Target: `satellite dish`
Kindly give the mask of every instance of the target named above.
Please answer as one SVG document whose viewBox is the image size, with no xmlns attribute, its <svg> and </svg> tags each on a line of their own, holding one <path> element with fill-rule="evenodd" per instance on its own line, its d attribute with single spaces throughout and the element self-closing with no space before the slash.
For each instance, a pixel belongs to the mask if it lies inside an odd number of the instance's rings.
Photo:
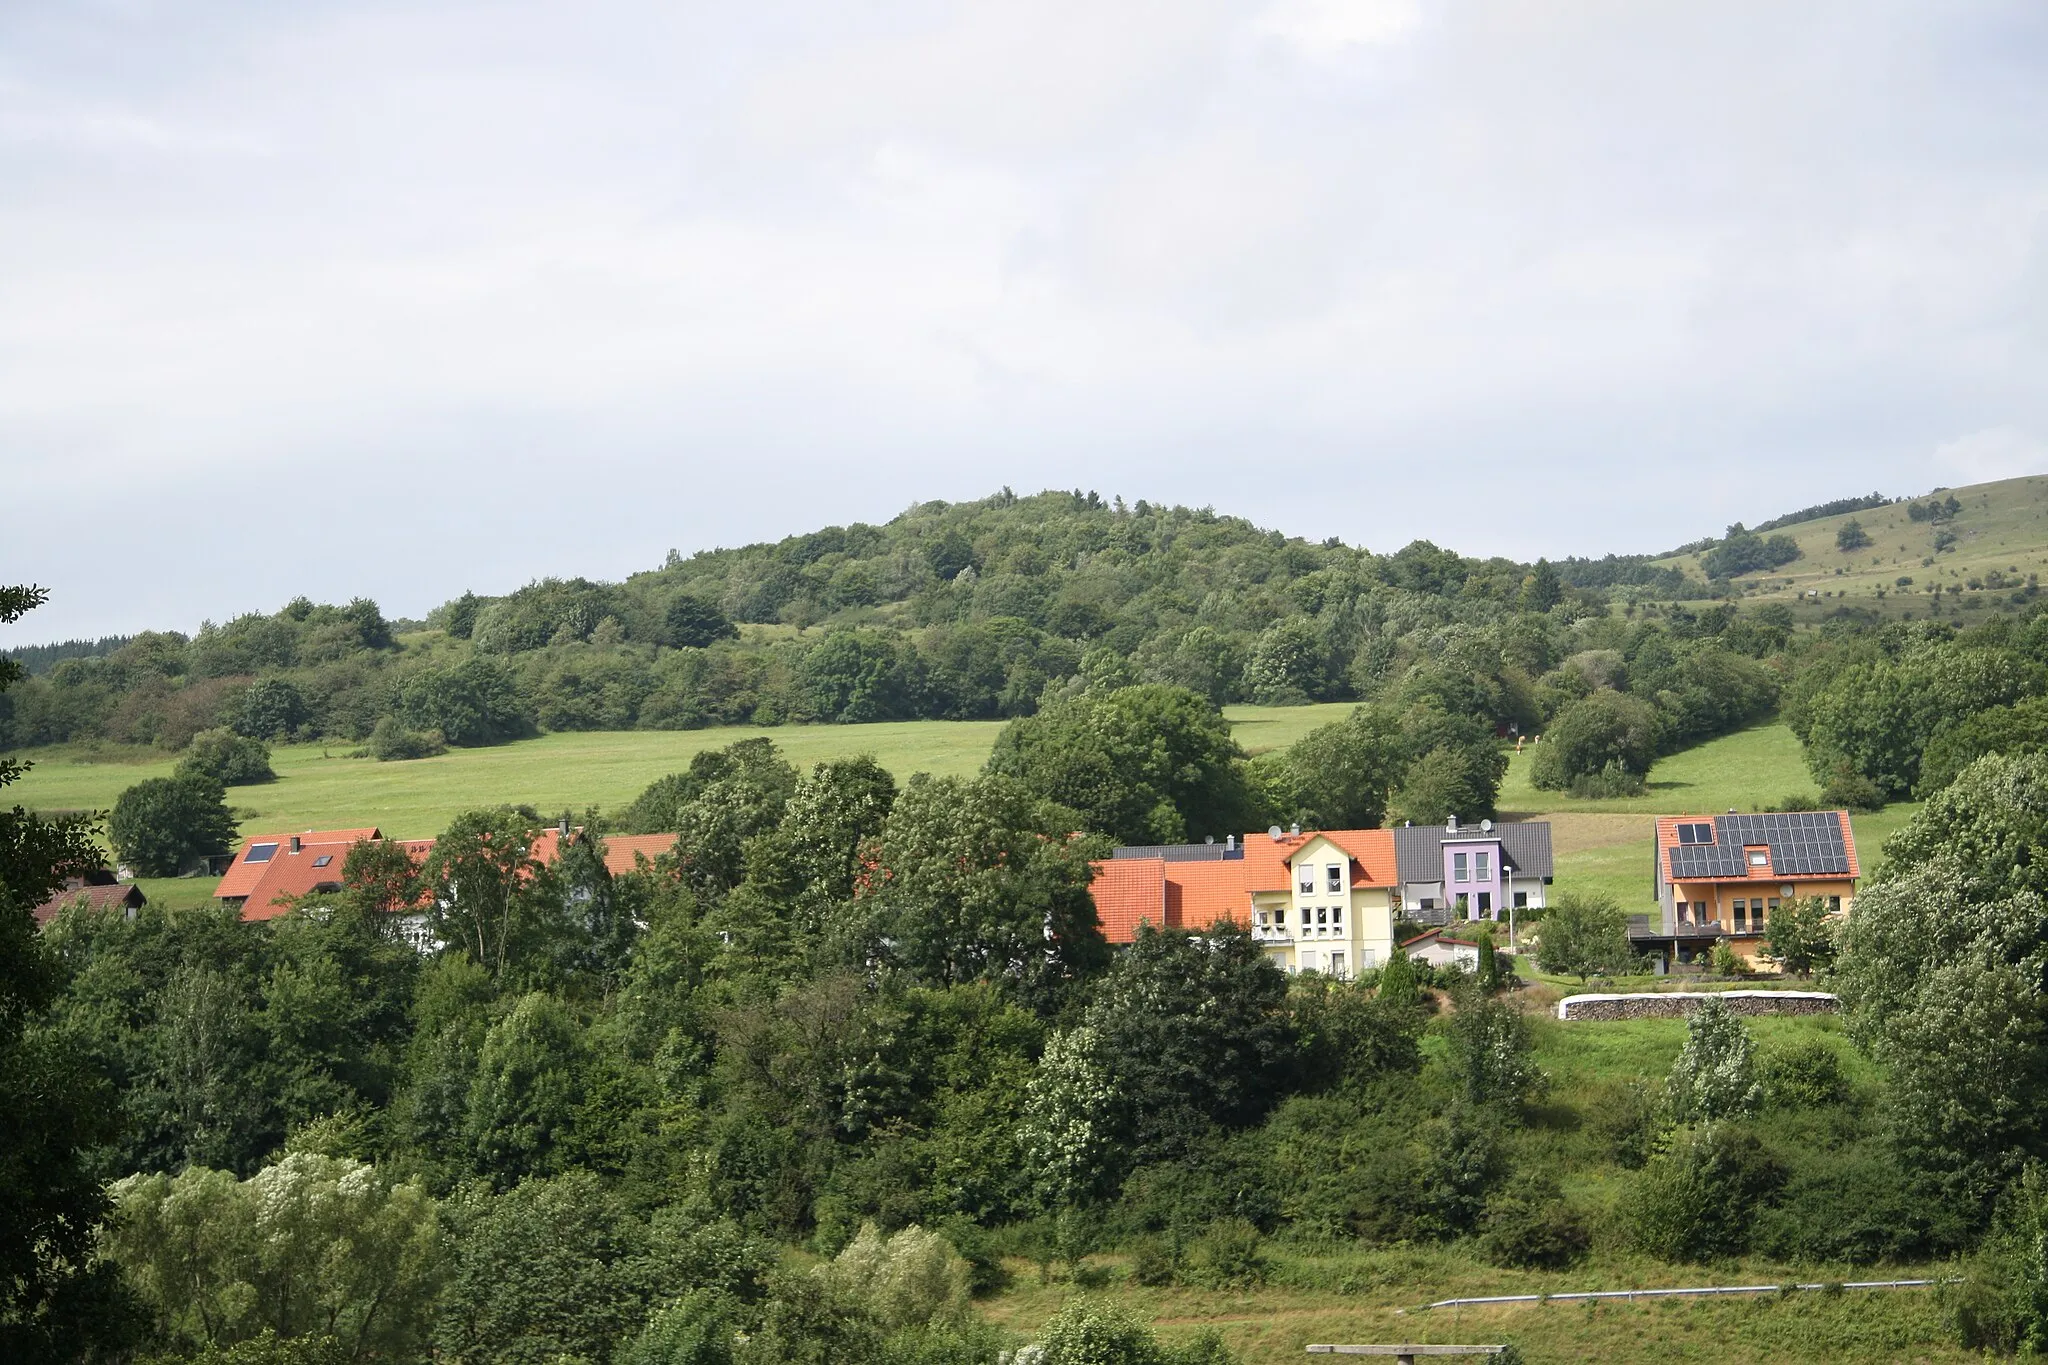
<svg viewBox="0 0 2048 1365">
<path fill-rule="evenodd" d="M 1491 832 L 1494 827 L 1493 821 L 1489 819 L 1482 819 L 1481 824 L 1482 832 Z"/>
<path fill-rule="evenodd" d="M 1268 832 L 1270 838 L 1277 842 L 1282 838 L 1283 831 L 1281 826 L 1276 824 L 1269 827 Z"/>
</svg>

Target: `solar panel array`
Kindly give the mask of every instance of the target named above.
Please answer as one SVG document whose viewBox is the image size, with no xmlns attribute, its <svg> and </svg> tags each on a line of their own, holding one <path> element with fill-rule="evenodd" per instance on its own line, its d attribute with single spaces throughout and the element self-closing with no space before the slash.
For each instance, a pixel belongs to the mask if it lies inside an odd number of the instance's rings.
<svg viewBox="0 0 2048 1365">
<path fill-rule="evenodd" d="M 1748 872 L 1743 846 L 1768 845 L 1773 877 L 1846 876 L 1849 871 L 1849 860 L 1840 820 L 1837 812 L 1789 812 L 1715 817 L 1717 840 L 1713 845 L 1680 846 L 1670 850 L 1670 873 L 1673 879 L 1745 876 Z"/>
</svg>

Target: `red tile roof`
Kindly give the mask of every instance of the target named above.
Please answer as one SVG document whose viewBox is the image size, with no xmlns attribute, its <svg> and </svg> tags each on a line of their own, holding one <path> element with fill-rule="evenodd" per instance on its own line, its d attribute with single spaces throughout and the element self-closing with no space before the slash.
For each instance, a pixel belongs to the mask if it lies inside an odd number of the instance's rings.
<svg viewBox="0 0 2048 1365">
<path fill-rule="evenodd" d="M 34 908 L 32 913 L 39 928 L 51 922 L 63 908 L 77 902 L 92 910 L 131 906 L 140 908 L 148 900 L 140 888 L 132 883 L 96 885 L 80 885 L 68 887 Z"/>
<path fill-rule="evenodd" d="M 249 862 L 248 855 L 251 850 L 262 845 L 272 845 L 276 857 L 288 852 L 292 833 L 251 836 L 246 840 L 214 892 L 215 899 L 250 898 L 265 875 L 268 865 L 267 861 Z M 380 830 L 372 827 L 363 829 L 300 832 L 297 836 L 303 844 L 317 843 L 350 845 L 361 840 L 381 838 Z"/>
<path fill-rule="evenodd" d="M 1111 942 L 1124 943 L 1134 941 L 1139 924 L 1147 921 L 1158 927 L 1176 927 L 1179 921 L 1168 917 L 1166 863 L 1158 858 L 1107 859 L 1093 864 L 1096 874 L 1090 888 L 1104 936 Z"/>
<path fill-rule="evenodd" d="M 1317 836 L 1317 831 L 1274 839 L 1262 832 L 1242 839 L 1243 857 L 1169 861 L 1157 858 L 1114 858 L 1095 862 L 1096 880 L 1091 886 L 1105 937 L 1112 943 L 1131 943 L 1141 917 L 1165 927 L 1205 928 L 1221 919 L 1249 926 L 1253 893 L 1290 890 L 1289 857 Z M 1365 886 L 1397 885 L 1394 838 L 1388 829 L 1319 832 L 1352 858 L 1352 884 Z"/>
<path fill-rule="evenodd" d="M 243 921 L 264 921 L 284 916 L 295 899 L 320 891 L 340 890 L 343 870 L 348 854 L 358 841 L 313 843 L 302 835 L 300 850 L 294 854 L 287 839 L 267 864 L 258 864 L 263 873 L 242 904 Z"/>
<path fill-rule="evenodd" d="M 673 833 L 638 835 L 602 835 L 605 850 L 604 865 L 614 877 L 635 871 L 639 855 L 652 861 L 674 849 L 678 836 Z M 559 828 L 551 825 L 540 834 L 533 847 L 533 854 L 542 864 L 550 864 L 559 856 L 561 839 Z M 574 830 L 572 840 L 581 837 L 581 830 Z"/>
</svg>

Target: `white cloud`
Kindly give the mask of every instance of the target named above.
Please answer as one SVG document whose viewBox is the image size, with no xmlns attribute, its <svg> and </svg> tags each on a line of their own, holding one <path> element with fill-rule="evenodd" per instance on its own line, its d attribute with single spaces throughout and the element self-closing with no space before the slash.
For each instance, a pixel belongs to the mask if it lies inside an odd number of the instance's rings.
<svg viewBox="0 0 2048 1365">
<path fill-rule="evenodd" d="M 1356 47 L 1380 45 L 1406 38 L 1422 24 L 1423 12 L 1420 0 L 1276 0 L 1254 22 L 1255 33 L 1281 38 L 1313 54 L 1325 56 Z"/>
<path fill-rule="evenodd" d="M 1941 468 L 1965 483 L 1987 482 L 2048 472 L 2048 443 L 2016 427 L 2006 425 L 1977 431 L 1940 444 L 1935 450 L 1935 458 Z"/>
</svg>

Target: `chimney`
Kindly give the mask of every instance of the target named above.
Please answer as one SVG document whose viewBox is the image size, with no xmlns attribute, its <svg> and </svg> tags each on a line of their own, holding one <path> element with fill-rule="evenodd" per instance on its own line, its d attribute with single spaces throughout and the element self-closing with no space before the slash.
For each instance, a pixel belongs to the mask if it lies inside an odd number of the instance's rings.
<svg viewBox="0 0 2048 1365">
<path fill-rule="evenodd" d="M 1226 836 L 1226 851 L 1234 851 L 1236 847 L 1234 834 Z"/>
<path fill-rule="evenodd" d="M 1458 819 L 1455 814 L 1451 814 L 1448 818 L 1447 823 L 1447 832 L 1456 833 L 1459 827 L 1458 823 Z"/>
<path fill-rule="evenodd" d="M 1290 826 L 1290 834 L 1293 836 L 1299 836 L 1301 832 L 1300 823 L 1296 822 Z"/>
<path fill-rule="evenodd" d="M 290 836 L 289 853 L 296 855 L 302 851 L 302 841 L 301 837 L 297 835 Z"/>
<path fill-rule="evenodd" d="M 559 820 L 559 835 L 563 840 L 567 840 L 571 833 L 571 819 L 569 813 L 565 811 Z"/>
</svg>

